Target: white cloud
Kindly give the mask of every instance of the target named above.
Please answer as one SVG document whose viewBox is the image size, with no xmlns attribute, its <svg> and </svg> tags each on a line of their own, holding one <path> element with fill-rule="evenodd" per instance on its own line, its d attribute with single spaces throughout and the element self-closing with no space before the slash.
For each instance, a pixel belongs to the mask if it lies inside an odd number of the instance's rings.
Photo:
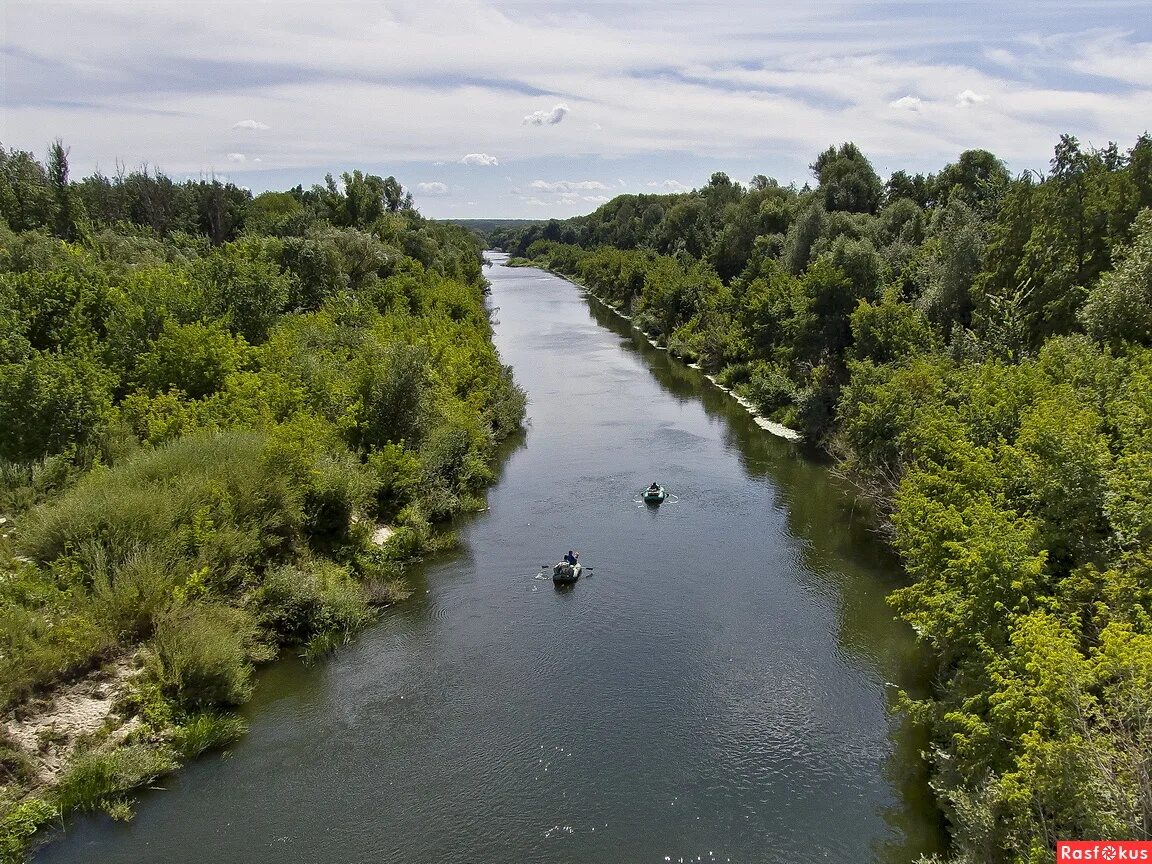
<svg viewBox="0 0 1152 864">
<path fill-rule="evenodd" d="M 448 194 L 449 188 L 445 183 L 436 181 L 430 182 L 421 182 L 416 184 L 416 190 L 421 194 L 433 196 L 440 196 Z"/>
<path fill-rule="evenodd" d="M 835 1 L 833 5 L 731 0 L 722 16 L 704 3 L 604 3 L 393 0 L 366 16 L 363 3 L 233 3 L 225 20 L 190 2 L 164 3 L 164 16 L 140 16 L 132 0 L 22 2 L 5 5 L 5 40 L 31 58 L 5 80 L 4 144 L 37 151 L 59 135 L 72 147 L 71 172 L 78 178 L 98 165 L 150 163 L 175 174 L 228 163 L 222 154 L 244 148 L 244 169 L 256 168 L 252 150 L 277 169 L 269 183 L 312 185 L 327 171 L 361 168 L 386 175 L 409 163 L 412 178 L 441 175 L 458 192 L 454 167 L 465 151 L 464 166 L 507 165 L 519 184 L 566 215 L 557 194 L 539 194 L 526 186 L 531 176 L 582 177 L 620 173 L 658 178 L 720 169 L 811 181 L 805 165 L 832 142 L 854 140 L 880 170 L 936 170 L 970 147 L 987 147 L 1016 169 L 1046 163 L 1060 131 L 1097 143 L 1113 140 L 1129 147 L 1152 115 L 1152 36 L 1134 21 L 1135 0 L 1043 0 L 1034 4 Z M 578 118 L 528 133 L 515 119 L 562 103 Z M 472 196 L 495 213 L 513 184 L 496 181 Z M 914 113 L 885 107 L 907 93 L 922 101 Z M 956 51 L 955 35 L 961 27 L 975 49 Z M 988 98 L 978 104 L 961 99 L 956 86 Z M 893 26 L 911 12 L 916 27 Z M 431 198 L 430 205 L 448 208 L 448 198 Z M 656 190 L 633 180 L 629 190 Z"/>
<path fill-rule="evenodd" d="M 483 153 L 471 153 L 466 155 L 459 160 L 460 164 L 475 166 L 495 166 L 499 165 L 498 157 Z"/>
<path fill-rule="evenodd" d="M 902 110 L 918 111 L 923 101 L 919 98 L 911 95 L 906 95 L 889 103 L 889 107 Z"/>
<path fill-rule="evenodd" d="M 956 98 L 958 106 L 965 107 L 981 103 L 987 101 L 988 97 L 986 95 L 980 94 L 970 89 L 966 89 L 959 93 Z"/>
<path fill-rule="evenodd" d="M 247 160 L 245 154 L 237 152 L 227 153 L 227 159 L 234 163 L 243 163 Z"/>
<path fill-rule="evenodd" d="M 984 55 L 988 60 L 1003 66 L 1011 67 L 1016 65 L 1017 61 L 1013 54 L 1008 50 L 1000 48 L 991 48 L 985 50 Z"/>
<path fill-rule="evenodd" d="M 534 126 L 555 125 L 563 121 L 565 117 L 569 112 L 567 105 L 561 103 L 554 106 L 550 111 L 538 110 L 524 117 L 521 125 L 530 125 Z"/>
<path fill-rule="evenodd" d="M 608 196 L 582 196 L 582 200 L 590 202 L 601 203 L 611 200 Z"/>
<path fill-rule="evenodd" d="M 556 181 L 552 182 L 541 180 L 534 180 L 529 185 L 533 190 L 555 194 L 570 194 L 582 191 L 607 190 L 608 186 L 598 181 L 589 180 L 581 181 Z"/>
<path fill-rule="evenodd" d="M 1105 32 L 1097 39 L 1087 41 L 1077 40 L 1072 46 L 1056 45 L 1053 50 L 1072 55 L 1071 67 L 1076 71 L 1093 76 L 1106 76 L 1116 80 L 1135 85 L 1146 93 L 1152 77 L 1152 42 L 1132 43 L 1124 32 Z"/>
<path fill-rule="evenodd" d="M 669 192 L 682 192 L 689 191 L 691 187 L 685 185 L 675 180 L 669 179 L 660 182 L 650 180 L 647 184 L 648 187 L 664 189 Z"/>
</svg>

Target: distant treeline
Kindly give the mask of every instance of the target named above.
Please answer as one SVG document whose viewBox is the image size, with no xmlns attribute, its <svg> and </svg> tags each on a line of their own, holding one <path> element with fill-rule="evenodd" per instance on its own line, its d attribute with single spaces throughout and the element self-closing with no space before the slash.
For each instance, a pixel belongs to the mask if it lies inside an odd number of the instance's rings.
<svg viewBox="0 0 1152 864">
<path fill-rule="evenodd" d="M 252 665 L 292 646 L 311 658 L 338 644 L 371 618 L 373 607 L 405 596 L 402 563 L 440 541 L 431 524 L 481 504 L 497 442 L 522 424 L 525 400 L 492 345 L 479 243 L 465 228 L 423 220 L 397 180 L 354 172 L 312 188 L 257 195 L 213 179 L 178 183 L 152 170 L 70 181 L 65 149 L 57 143 L 44 165 L 28 153 L 0 149 L 0 526 L 0 711 L 32 712 L 28 701 L 109 661 L 134 662 L 140 669 L 108 725 L 80 741 L 45 739 L 42 748 L 67 766 L 53 784 L 38 776 L 37 757 L 0 733 L 0 860 L 16 860 L 35 829 L 73 811 L 102 807 L 117 816 L 131 815 L 124 791 L 243 731 L 231 709 L 250 694 Z M 140 721 L 124 741 L 117 729 L 130 716 Z"/>
<path fill-rule="evenodd" d="M 830 147 L 812 163 L 815 188 L 785 187 L 760 175 L 746 188 L 720 173 L 691 194 L 618 196 L 588 216 L 492 233 L 493 244 L 580 280 L 685 360 L 696 361 L 769 414 L 826 446 L 875 509 L 876 519 L 901 554 L 910 579 L 890 600 L 939 658 L 934 699 L 904 704 L 909 715 L 931 726 L 933 786 L 951 826 L 954 862 L 1050 862 L 1057 838 L 1151 838 L 1152 822 L 1152 209 L 1152 138 L 1145 135 L 1131 148 L 1084 149 L 1072 136 L 1061 137 L 1047 174 L 1012 176 L 989 151 L 969 151 L 934 175 L 895 173 L 885 184 L 853 144 Z"/>
<path fill-rule="evenodd" d="M 545 220 L 529 219 L 446 219 L 441 221 L 460 226 L 468 229 L 479 236 L 487 243 L 494 232 L 500 231 L 503 235 L 511 231 L 517 231 L 526 229 L 534 225 L 543 224 Z"/>
</svg>

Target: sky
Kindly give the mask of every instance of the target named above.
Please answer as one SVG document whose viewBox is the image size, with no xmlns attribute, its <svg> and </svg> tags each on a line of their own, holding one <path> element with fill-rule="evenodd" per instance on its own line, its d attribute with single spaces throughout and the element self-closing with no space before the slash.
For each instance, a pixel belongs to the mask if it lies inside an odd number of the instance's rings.
<svg viewBox="0 0 1152 864">
<path fill-rule="evenodd" d="M 1152 18 L 1147 0 L 963 0 L 683 2 L 679 0 L 402 0 L 398 2 L 149 0 L 3 0 L 0 16 L 0 143 L 43 156 L 57 137 L 70 149 L 72 177 L 149 165 L 177 179 L 215 175 L 257 192 L 314 184 L 353 168 L 398 177 L 427 217 L 562 217 L 588 212 L 619 193 L 679 191 L 701 186 L 718 170 L 743 183 L 758 173 L 800 185 L 812 179 L 808 166 L 828 145 L 855 141 L 884 178 L 894 170 L 937 171 L 968 148 L 990 149 L 1015 171 L 1045 170 L 1060 133 L 1071 133 L 1092 147 L 1116 141 L 1126 150 L 1152 123 Z"/>
</svg>

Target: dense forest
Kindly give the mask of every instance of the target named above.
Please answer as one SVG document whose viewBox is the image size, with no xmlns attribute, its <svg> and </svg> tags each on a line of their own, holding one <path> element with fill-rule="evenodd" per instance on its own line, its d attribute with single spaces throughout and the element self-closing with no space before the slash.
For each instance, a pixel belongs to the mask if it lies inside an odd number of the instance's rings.
<svg viewBox="0 0 1152 864">
<path fill-rule="evenodd" d="M 932 699 L 901 701 L 906 714 L 930 727 L 933 786 L 951 828 L 953 862 L 1050 862 L 1057 838 L 1152 838 L 1152 172 L 1152 139 L 1145 134 L 1130 148 L 1085 149 L 1071 136 L 1061 137 L 1046 175 L 1013 176 L 986 150 L 968 151 L 933 175 L 894 173 L 885 183 L 854 144 L 830 147 L 811 164 L 816 185 L 798 190 L 757 175 L 746 188 L 720 173 L 691 194 L 618 196 L 588 216 L 493 232 L 490 239 L 508 252 L 579 280 L 663 345 L 834 454 L 903 560 L 909 578 L 890 600 L 939 660 Z"/>
<path fill-rule="evenodd" d="M 289 649 L 313 658 L 347 639 L 379 606 L 404 597 L 403 562 L 450 539 L 432 527 L 458 511 L 480 508 L 497 442 L 521 425 L 526 400 L 492 346 L 479 242 L 465 229 L 424 220 L 397 180 L 354 172 L 309 189 L 257 195 L 215 179 L 177 183 L 156 170 L 70 180 L 66 150 L 57 142 L 43 164 L 27 152 L 0 148 L 0 709 L 7 717 L 0 739 L 0 860 L 19 860 L 32 833 L 72 812 L 97 809 L 128 819 L 132 808 L 124 794 L 206 749 L 225 745 L 244 731 L 232 709 L 251 694 L 253 665 Z M 123 697 L 101 727 L 73 741 L 41 733 L 31 754 L 9 733 L 56 689 L 99 669 L 131 669 Z"/>
</svg>

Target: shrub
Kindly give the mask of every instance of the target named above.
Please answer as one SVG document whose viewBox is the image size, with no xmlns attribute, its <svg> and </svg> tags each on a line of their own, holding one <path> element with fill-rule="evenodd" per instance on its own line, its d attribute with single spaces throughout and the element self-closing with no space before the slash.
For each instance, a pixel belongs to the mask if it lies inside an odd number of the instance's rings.
<svg viewBox="0 0 1152 864">
<path fill-rule="evenodd" d="M 178 579 L 177 564 L 154 547 L 135 547 L 111 552 L 101 545 L 92 541 L 84 541 L 72 556 L 90 584 L 93 600 L 93 607 L 101 621 L 122 640 L 133 640 L 148 636 L 152 632 L 156 619 L 169 607 Z"/>
<path fill-rule="evenodd" d="M 748 396 L 760 412 L 766 415 L 771 415 L 780 409 L 792 404 L 795 398 L 795 385 L 791 382 L 786 373 L 779 365 L 765 362 L 758 362 L 752 365 L 747 385 Z"/>
<path fill-rule="evenodd" d="M 362 591 L 345 569 L 329 563 L 314 562 L 306 569 L 290 566 L 281 567 L 268 574 L 252 602 L 260 622 L 275 634 L 282 643 L 301 643 L 328 631 L 352 632 L 362 626 L 370 616 L 368 605 Z"/>
<path fill-rule="evenodd" d="M 716 375 L 716 382 L 721 386 L 731 389 L 745 383 L 750 379 L 751 373 L 751 368 L 749 363 L 734 363 L 726 366 Z"/>
<path fill-rule="evenodd" d="M 0 460 L 0 512 L 9 515 L 22 513 L 62 492 L 74 484 L 84 470 L 68 455 L 58 455 L 32 462 L 11 462 Z"/>
<path fill-rule="evenodd" d="M 419 457 L 399 444 L 390 444 L 369 454 L 367 464 L 375 474 L 377 482 L 376 501 L 377 515 L 386 518 L 410 503 L 418 491 L 421 480 L 421 465 Z"/>
<path fill-rule="evenodd" d="M 93 472 L 57 502 L 32 514 L 22 526 L 20 544 L 30 556 L 45 563 L 65 554 L 68 549 L 90 540 L 104 545 L 115 558 L 125 558 L 132 551 L 151 545 L 198 555 L 205 546 L 211 551 L 215 535 L 228 528 L 234 533 L 213 563 L 228 567 L 236 558 L 256 560 L 280 547 L 293 532 L 299 518 L 299 507 L 286 480 L 261 459 L 265 438 L 258 433 L 232 432 L 214 436 L 190 436 L 154 450 L 140 452 L 114 468 Z"/>
<path fill-rule="evenodd" d="M 43 351 L 35 353 L 22 364 L 0 364 L 0 427 L 5 430 L 0 439 L 0 458 L 22 461 L 33 460 L 64 451 L 74 444 L 86 444 L 98 440 L 112 417 L 112 396 L 113 376 L 91 356 L 79 351 Z"/>
<path fill-rule="evenodd" d="M 331 542 L 347 540 L 353 514 L 364 511 L 376 490 L 375 481 L 370 471 L 366 469 L 346 451 L 332 454 L 322 454 L 317 458 L 310 485 L 304 497 L 305 528 L 310 536 L 321 541 Z"/>
<path fill-rule="evenodd" d="M 18 864 L 24 861 L 24 852 L 27 842 L 37 830 L 59 816 L 59 811 L 50 802 L 37 798 L 30 798 L 19 802 L 11 803 L 0 800 L 0 862 L 7 864 Z"/>
<path fill-rule="evenodd" d="M 221 389 L 228 375 L 239 370 L 246 364 L 251 352 L 242 337 L 235 337 L 220 325 L 195 322 L 183 326 L 168 321 L 159 337 L 153 343 L 149 351 L 140 358 L 137 373 L 140 384 L 153 394 L 163 393 L 175 388 L 194 398 L 200 398 Z"/>
<path fill-rule="evenodd" d="M 111 654 L 118 645 L 115 634 L 99 622 L 85 598 L 74 600 L 71 606 L 56 606 L 60 598 L 53 598 L 55 604 L 45 609 L 29 609 L 13 604 L 0 611 L 0 706 L 7 706 L 56 682 L 66 680 L 93 668 L 100 659 Z"/>
<path fill-rule="evenodd" d="M 254 621 L 243 611 L 216 604 L 197 604 L 168 613 L 158 623 L 152 645 L 154 653 L 149 671 L 166 695 L 186 710 L 196 710 L 241 704 L 250 694 L 252 669 L 247 648 L 255 636 Z"/>
</svg>

